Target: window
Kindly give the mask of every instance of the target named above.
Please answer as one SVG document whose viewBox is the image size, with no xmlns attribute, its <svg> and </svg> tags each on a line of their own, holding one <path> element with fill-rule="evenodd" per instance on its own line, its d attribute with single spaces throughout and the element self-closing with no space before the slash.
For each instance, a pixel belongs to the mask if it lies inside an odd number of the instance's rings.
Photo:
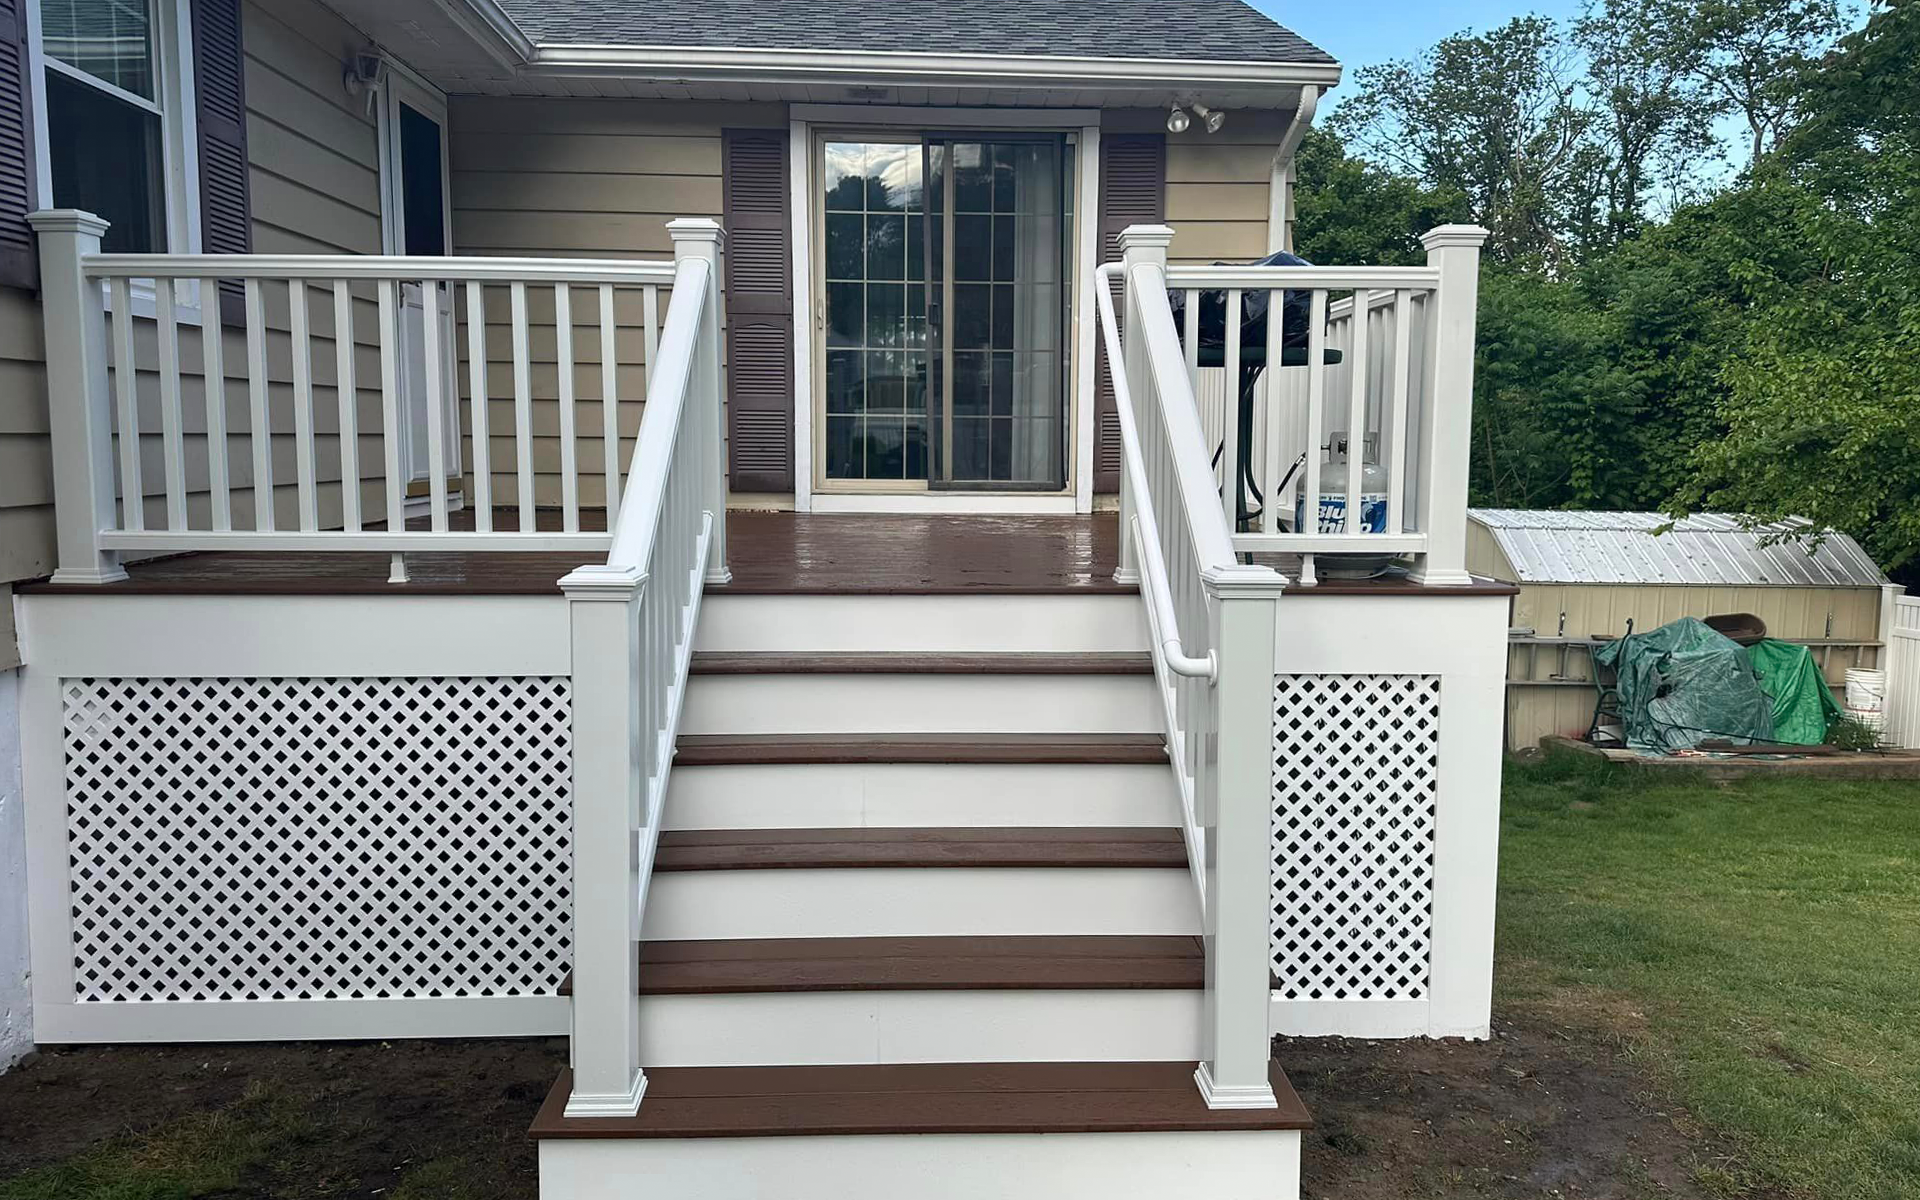
<svg viewBox="0 0 1920 1200">
<path fill-rule="evenodd" d="M 163 94 L 156 20 L 146 0 L 45 0 L 40 11 L 52 204 L 93 211 L 111 222 L 103 248 L 123 252 L 165 251 L 168 247 Z"/>
</svg>

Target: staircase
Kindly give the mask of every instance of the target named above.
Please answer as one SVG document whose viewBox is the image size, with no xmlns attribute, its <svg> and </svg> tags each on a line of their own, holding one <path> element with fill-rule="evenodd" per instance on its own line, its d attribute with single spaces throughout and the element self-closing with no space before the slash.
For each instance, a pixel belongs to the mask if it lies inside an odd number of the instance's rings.
<svg viewBox="0 0 1920 1200">
<path fill-rule="evenodd" d="M 841 1200 L 848 1197 L 1135 1196 L 1186 1194 L 1290 1200 L 1297 1195 L 1299 1134 L 1309 1118 L 1275 1065 L 1276 1109 L 1209 1109 L 1196 1086 L 1205 968 L 1198 901 L 1187 861 L 1139 596 L 1107 586 L 1026 594 L 709 594 L 703 609 L 641 934 L 637 1001 L 646 1090 L 637 1117 L 567 1118 L 564 1076 L 536 1121 L 543 1197 Z"/>
</svg>

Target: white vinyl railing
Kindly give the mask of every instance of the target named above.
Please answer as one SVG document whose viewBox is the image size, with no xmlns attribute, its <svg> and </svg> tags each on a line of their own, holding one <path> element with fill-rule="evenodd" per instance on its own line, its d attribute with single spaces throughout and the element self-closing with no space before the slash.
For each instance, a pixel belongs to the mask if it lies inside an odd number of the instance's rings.
<svg viewBox="0 0 1920 1200">
<path fill-rule="evenodd" d="M 583 527 L 582 508 L 610 506 L 620 494 L 622 375 L 656 368 L 661 291 L 675 280 L 673 263 L 464 257 L 101 254 L 105 222 L 81 212 L 34 213 L 41 244 L 49 385 L 58 419 L 53 434 L 63 577 L 79 580 L 117 578 L 119 553 L 207 550 L 544 550 L 606 547 L 609 533 Z M 221 328 L 222 285 L 239 300 L 239 327 Z M 411 528 L 404 518 L 410 491 L 424 491 L 424 515 Z M 511 396 L 500 428 L 489 400 L 497 391 Z M 506 388 L 489 387 L 490 358 L 510 375 Z M 577 396 L 577 374 L 597 367 L 598 378 Z M 535 395 L 536 367 L 554 382 Z M 540 508 L 558 510 L 551 522 L 536 519 Z"/>
<path fill-rule="evenodd" d="M 1435 584 L 1466 583 L 1464 556 L 1473 342 L 1479 250 L 1485 231 L 1450 225 L 1427 234 L 1428 266 L 1403 268 L 1179 266 L 1167 271 L 1167 285 L 1185 294 L 1184 320 L 1176 348 L 1194 390 L 1201 385 L 1201 292 L 1224 292 L 1224 412 L 1212 420 L 1221 503 L 1231 522 L 1244 510 L 1255 515 L 1230 535 L 1236 551 L 1300 553 L 1302 583 L 1314 583 L 1316 554 L 1359 553 L 1410 557 L 1416 578 Z M 1241 447 L 1242 423 L 1235 418 L 1240 362 L 1254 358 L 1266 364 L 1249 446 Z M 1241 320 L 1250 297 L 1268 292 L 1263 346 L 1244 346 Z M 1306 345 L 1288 347 L 1283 301 L 1289 293 L 1306 296 Z M 1244 481 L 1236 463 L 1250 461 L 1251 481 Z M 1250 483 L 1254 497 L 1236 495 Z"/>
<path fill-rule="evenodd" d="M 1189 862 L 1200 901 L 1208 956 L 1203 1043 L 1210 1049 L 1195 1078 L 1213 1107 L 1272 1107 L 1276 1102 L 1268 1080 L 1269 920 L 1272 711 L 1276 601 L 1287 581 L 1270 568 L 1237 564 L 1196 402 L 1167 299 L 1166 252 L 1170 228 L 1132 226 L 1121 235 L 1124 262 L 1100 267 L 1094 291 L 1120 425 L 1123 451 L 1121 576 L 1140 581 L 1151 633 L 1151 650 L 1182 807 Z M 1124 283 L 1126 324 L 1116 321 L 1111 288 Z"/>
<path fill-rule="evenodd" d="M 673 288 L 632 466 L 612 527 L 608 561 L 575 570 L 559 582 L 569 601 L 572 646 L 574 856 L 573 1087 L 566 1109 L 568 1116 L 633 1115 L 646 1082 L 640 1066 L 636 976 L 638 941 L 704 585 L 726 581 L 723 452 L 721 434 L 722 375 L 719 228 L 712 220 L 682 220 L 668 224 L 677 246 Z"/>
<path fill-rule="evenodd" d="M 1886 714 L 1885 738 L 1890 745 L 1907 749 L 1920 749 L 1920 596 L 1897 596 L 1882 610 L 1889 627 L 1881 635 L 1886 648 L 1884 665 L 1887 671 Z"/>
</svg>

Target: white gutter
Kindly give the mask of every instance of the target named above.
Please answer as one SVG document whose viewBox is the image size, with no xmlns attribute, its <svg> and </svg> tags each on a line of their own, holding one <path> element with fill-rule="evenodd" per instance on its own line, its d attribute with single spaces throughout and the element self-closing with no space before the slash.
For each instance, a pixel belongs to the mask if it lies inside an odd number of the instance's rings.
<svg viewBox="0 0 1920 1200">
<path fill-rule="evenodd" d="M 1136 59 L 1022 55 L 962 55 L 898 52 L 572 44 L 541 44 L 534 48 L 528 72 L 539 75 L 612 76 L 667 81 L 713 81 L 908 84 L 935 82 L 974 84 L 1042 86 L 1064 84 L 1129 88 L 1195 86 L 1326 87 L 1340 80 L 1339 64 L 1163 59 Z M 484 4 L 491 0 L 453 0 Z"/>
<path fill-rule="evenodd" d="M 1269 252 L 1292 250 L 1292 240 L 1288 231 L 1293 159 L 1315 115 L 1320 89 L 1309 85 L 1302 88 L 1297 108 L 1274 153 L 1271 167 L 1267 248 Z"/>
<path fill-rule="evenodd" d="M 523 68 L 535 54 L 535 45 L 495 0 L 429 0 L 432 4 L 471 37 L 499 65 L 516 70 Z"/>
</svg>

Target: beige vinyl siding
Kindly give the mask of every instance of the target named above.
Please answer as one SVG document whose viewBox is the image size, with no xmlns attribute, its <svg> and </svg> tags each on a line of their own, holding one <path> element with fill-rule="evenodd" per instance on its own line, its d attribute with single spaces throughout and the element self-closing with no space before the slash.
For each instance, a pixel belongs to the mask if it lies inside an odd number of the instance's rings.
<svg viewBox="0 0 1920 1200">
<path fill-rule="evenodd" d="M 1197 118 L 1184 134 L 1167 134 L 1165 214 L 1176 235 L 1170 250 L 1172 262 L 1252 261 L 1269 253 L 1269 218 L 1273 156 L 1292 117 L 1292 110 L 1231 111 L 1221 132 L 1208 135 Z M 1117 132 L 1165 131 L 1166 109 L 1112 109 L 1103 114 L 1102 129 Z"/>
<path fill-rule="evenodd" d="M 1523 584 L 1513 601 L 1511 625 L 1534 629 L 1540 637 L 1558 636 L 1564 611 L 1566 637 L 1621 636 L 1631 618 L 1635 631 L 1646 632 L 1681 617 L 1746 612 L 1760 616 L 1772 636 L 1786 641 L 1877 641 L 1881 596 L 1879 588 L 1745 587 L 1691 585 L 1575 584 Z M 1590 684 L 1565 684 L 1551 680 L 1557 673 L 1590 680 L 1593 672 L 1585 650 L 1568 650 L 1564 667 L 1557 648 L 1513 646 L 1509 650 L 1507 707 L 1508 747 L 1515 749 L 1536 744 L 1543 735 L 1584 736 L 1594 711 L 1596 691 Z M 1468 524 L 1468 568 L 1476 574 L 1511 580 L 1514 572 L 1489 531 L 1476 521 Z M 1830 684 L 1842 684 L 1847 667 L 1877 665 L 1876 651 L 1836 648 L 1826 653 L 1825 674 Z"/>
<path fill-rule="evenodd" d="M 670 259 L 673 248 L 665 224 L 678 217 L 722 217 L 721 136 L 723 128 L 785 128 L 786 106 L 614 100 L 455 97 L 450 104 L 453 234 L 457 254 Z M 552 290 L 529 290 L 533 460 L 538 505 L 560 504 L 556 336 Z M 604 503 L 602 468 L 604 452 L 598 294 L 594 289 L 573 289 L 570 302 L 576 331 L 574 378 L 583 504 Z M 487 301 L 487 377 L 490 471 L 496 506 L 516 495 L 512 344 L 506 293 L 490 289 Z M 621 292 L 616 303 L 620 456 L 624 468 L 639 426 L 646 379 L 641 301 L 638 292 Z M 460 341 L 463 392 L 470 387 L 464 329 Z M 664 323 L 669 292 L 659 293 L 659 317 Z"/>
<path fill-rule="evenodd" d="M 0 287 L 0 671 L 19 664 L 12 614 L 11 583 L 49 573 L 55 564 L 51 466 L 41 320 L 37 299 L 29 292 Z"/>
</svg>

